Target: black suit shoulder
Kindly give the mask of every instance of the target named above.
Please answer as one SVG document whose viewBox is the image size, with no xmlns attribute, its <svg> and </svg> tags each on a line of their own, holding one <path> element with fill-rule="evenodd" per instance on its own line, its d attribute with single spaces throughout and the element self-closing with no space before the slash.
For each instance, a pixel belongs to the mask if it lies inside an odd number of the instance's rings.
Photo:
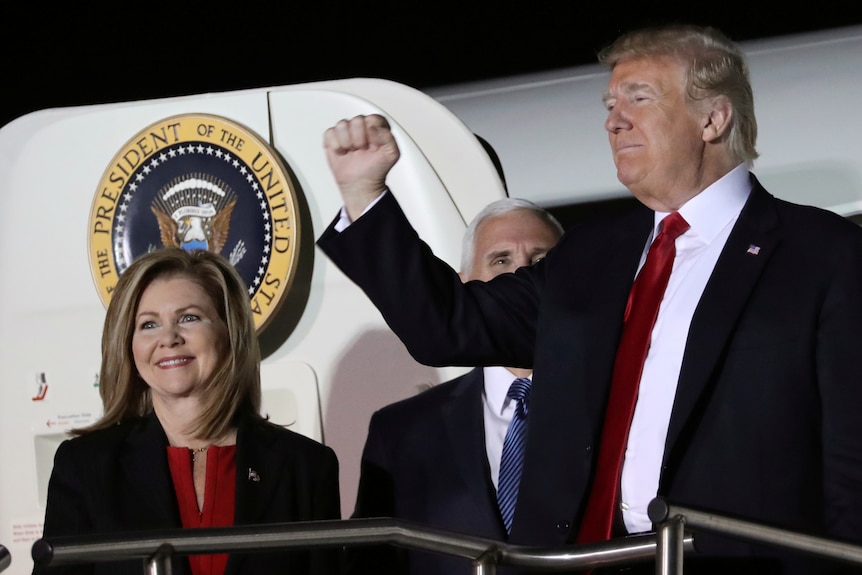
<svg viewBox="0 0 862 575">
<path fill-rule="evenodd" d="M 127 419 L 115 425 L 78 435 L 65 440 L 59 445 L 55 453 L 55 468 L 62 462 L 59 466 L 63 468 L 64 464 L 83 470 L 91 470 L 91 475 L 100 476 L 98 469 L 104 464 L 114 467 L 120 453 L 124 451 L 131 437 L 136 437 L 140 435 L 151 435 L 156 438 L 161 438 L 164 446 L 168 445 L 166 436 L 154 418 L 145 416 Z"/>
<path fill-rule="evenodd" d="M 291 451 L 302 457 L 330 459 L 337 459 L 334 450 L 330 447 L 318 441 L 261 418 L 247 418 L 247 424 L 250 435 L 255 436 L 260 440 L 273 443 Z"/>
<path fill-rule="evenodd" d="M 818 207 L 794 203 L 770 196 L 773 201 L 782 223 L 799 230 L 799 233 L 808 234 L 825 235 L 831 237 L 862 238 L 862 228 L 848 219 L 836 213 Z"/>
<path fill-rule="evenodd" d="M 397 516 L 394 508 L 389 504 L 377 507 L 381 500 L 390 498 L 378 494 L 372 497 L 363 497 L 366 487 L 387 485 L 391 491 L 397 487 L 400 501 L 411 500 L 419 495 L 412 495 L 413 491 L 422 492 L 423 478 L 442 471 L 440 461 L 452 461 L 452 441 L 459 441 L 459 449 L 466 449 L 464 442 L 456 438 L 459 433 L 482 434 L 482 410 L 481 395 L 484 381 L 481 368 L 477 368 L 467 374 L 424 391 L 416 395 L 383 407 L 373 414 L 370 420 L 368 434 L 362 456 L 362 471 L 359 490 L 360 494 L 357 510 L 362 513 L 362 499 L 375 508 L 374 514 L 365 516 Z M 481 457 L 480 447 L 483 440 L 474 438 L 476 446 L 476 458 Z"/>
<path fill-rule="evenodd" d="M 462 383 L 467 376 L 474 374 L 474 371 L 443 383 L 438 384 L 415 395 L 398 401 L 385 406 L 376 411 L 372 416 L 372 420 L 389 425 L 408 426 L 418 418 L 422 418 L 428 415 L 437 413 L 438 409 L 449 402 L 462 385 Z"/>
</svg>

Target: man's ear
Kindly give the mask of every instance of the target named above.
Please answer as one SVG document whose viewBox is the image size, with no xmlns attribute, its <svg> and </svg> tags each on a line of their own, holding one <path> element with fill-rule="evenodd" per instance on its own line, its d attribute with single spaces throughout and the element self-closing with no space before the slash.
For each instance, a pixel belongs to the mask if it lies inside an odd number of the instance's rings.
<svg viewBox="0 0 862 575">
<path fill-rule="evenodd" d="M 733 112 L 732 107 L 728 98 L 722 95 L 712 99 L 711 104 L 708 109 L 702 136 L 705 142 L 715 142 L 728 132 Z"/>
</svg>

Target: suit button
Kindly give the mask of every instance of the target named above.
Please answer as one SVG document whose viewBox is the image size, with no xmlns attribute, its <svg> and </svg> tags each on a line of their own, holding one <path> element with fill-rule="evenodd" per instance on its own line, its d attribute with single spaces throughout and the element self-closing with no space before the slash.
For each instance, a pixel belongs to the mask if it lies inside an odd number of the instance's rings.
<svg viewBox="0 0 862 575">
<path fill-rule="evenodd" d="M 570 527 L 570 522 L 564 520 L 557 523 L 556 527 L 558 531 L 568 531 Z"/>
</svg>

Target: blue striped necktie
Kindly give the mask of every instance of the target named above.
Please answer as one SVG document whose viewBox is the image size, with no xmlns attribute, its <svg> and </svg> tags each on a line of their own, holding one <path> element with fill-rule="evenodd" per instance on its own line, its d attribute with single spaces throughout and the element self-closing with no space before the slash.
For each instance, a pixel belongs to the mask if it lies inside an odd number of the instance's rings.
<svg viewBox="0 0 862 575">
<path fill-rule="evenodd" d="M 497 492 L 497 499 L 501 513 L 507 532 L 511 532 L 511 527 L 518 496 L 523 459 L 524 443 L 526 432 L 529 395 L 531 384 L 530 378 L 518 378 L 511 385 L 507 394 L 509 398 L 517 402 L 512 420 L 508 428 L 504 442 L 501 458 Z"/>
</svg>

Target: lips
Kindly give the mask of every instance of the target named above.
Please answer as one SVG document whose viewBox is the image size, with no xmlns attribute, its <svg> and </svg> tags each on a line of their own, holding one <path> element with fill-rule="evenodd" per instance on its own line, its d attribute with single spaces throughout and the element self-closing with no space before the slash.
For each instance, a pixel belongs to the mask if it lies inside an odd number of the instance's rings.
<svg viewBox="0 0 862 575">
<path fill-rule="evenodd" d="M 167 358 L 161 360 L 156 363 L 157 367 L 161 368 L 166 369 L 185 366 L 191 362 L 193 358 L 188 356 L 183 356 L 179 357 L 175 357 Z"/>
<path fill-rule="evenodd" d="M 615 153 L 619 153 L 627 151 L 641 146 L 639 144 L 631 143 L 620 143 L 615 145 L 614 150 Z"/>
</svg>

